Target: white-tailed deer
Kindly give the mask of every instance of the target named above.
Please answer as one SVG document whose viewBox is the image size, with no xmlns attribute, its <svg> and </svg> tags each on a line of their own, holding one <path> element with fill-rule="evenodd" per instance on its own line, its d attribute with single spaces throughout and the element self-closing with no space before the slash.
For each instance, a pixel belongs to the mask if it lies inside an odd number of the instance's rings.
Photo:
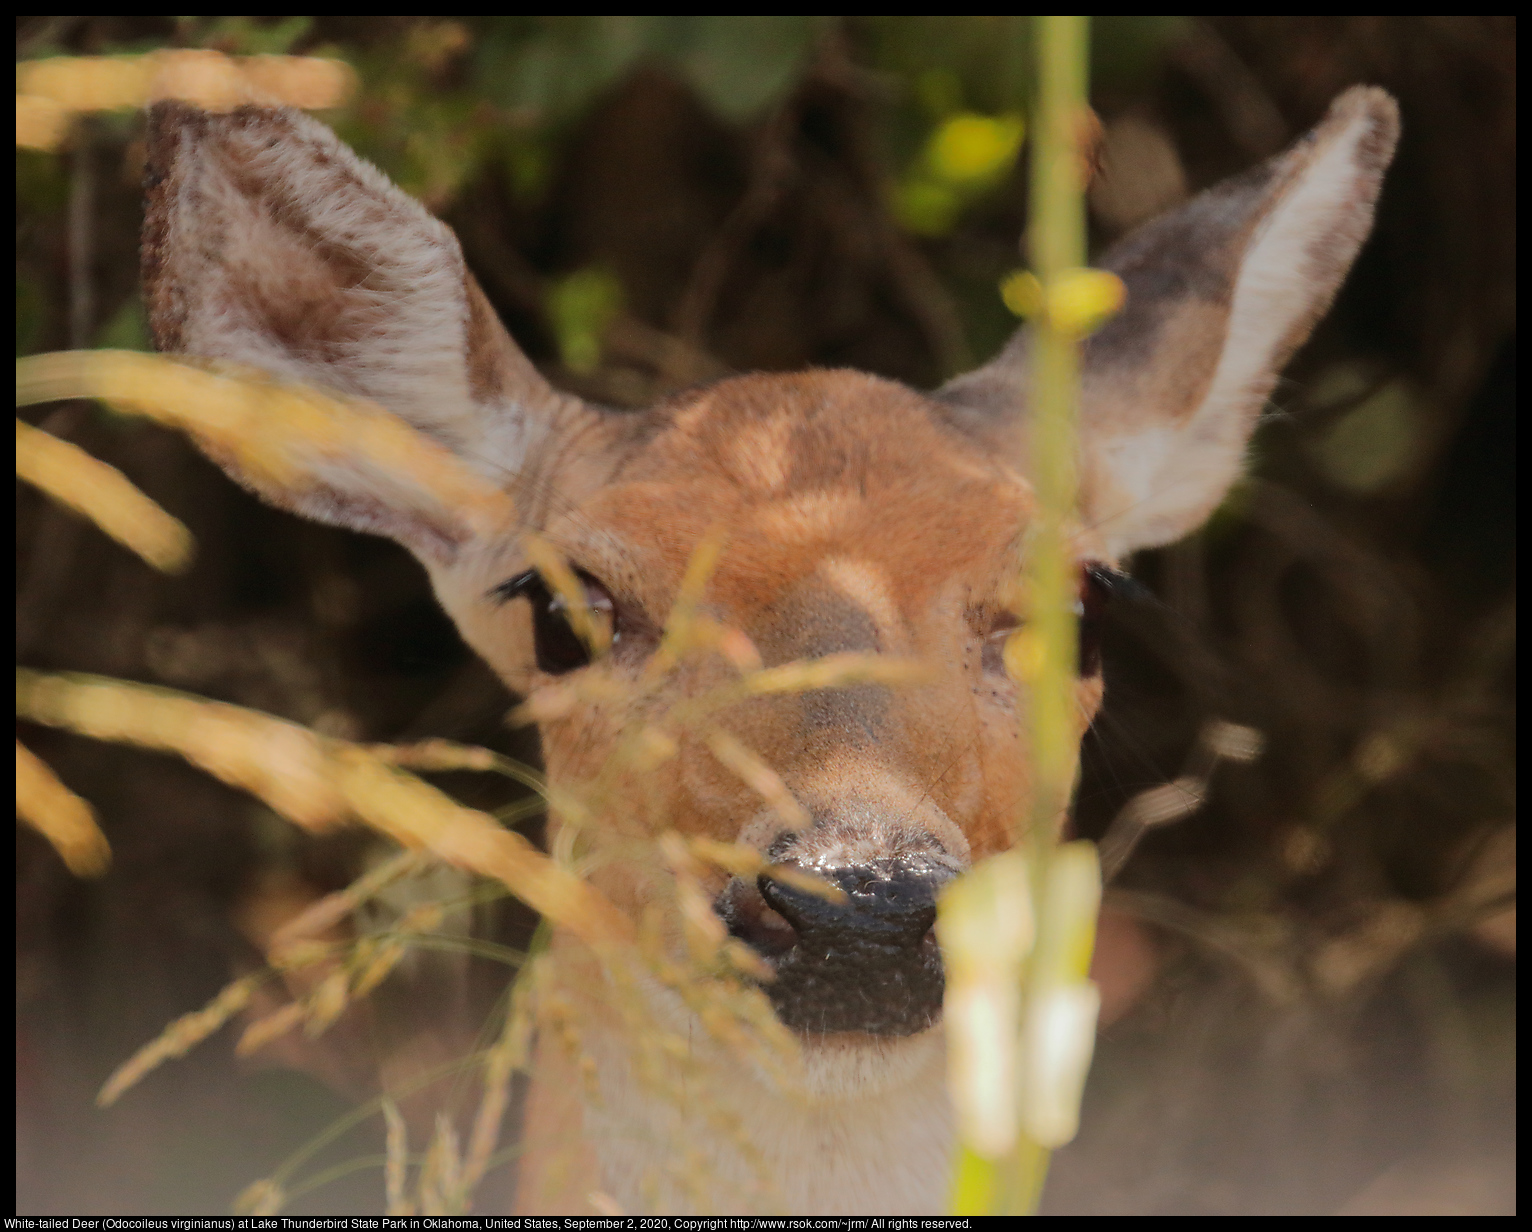
<svg viewBox="0 0 1532 1232">
<path fill-rule="evenodd" d="M 581 671 L 633 679 L 645 670 L 694 550 L 716 527 L 728 541 L 702 599 L 705 613 L 748 636 L 767 666 L 849 650 L 923 659 L 934 673 L 906 689 L 871 684 L 749 700 L 713 719 L 777 772 L 810 821 L 791 829 L 697 737 L 683 733 L 657 789 L 666 825 L 684 834 L 749 845 L 781 866 L 809 869 L 847 892 L 837 904 L 781 880 L 713 877 L 716 914 L 775 971 L 769 1002 L 804 1046 L 806 1089 L 787 1093 L 692 1025 L 681 1003 L 656 987 L 655 1004 L 694 1045 L 706 1095 L 658 1100 L 637 1076 L 630 1043 L 595 974 L 571 994 L 586 1072 L 549 1038 L 540 1040 L 525 1123 L 520 1205 L 527 1211 L 589 1211 L 587 1193 L 601 1190 L 625 1210 L 776 1205 L 795 1213 L 936 1212 L 942 1204 L 951 1143 L 941 1023 L 943 968 L 931 933 L 937 889 L 976 860 L 1011 846 L 1030 775 L 1018 734 L 1018 696 L 998 653 L 1016 618 L 1006 605 L 1031 505 L 1025 459 L 1026 331 L 989 364 L 929 394 L 853 370 L 744 375 L 681 393 L 644 412 L 611 412 L 551 388 L 513 344 L 477 286 L 450 231 L 302 113 L 248 108 L 218 116 L 164 103 L 152 114 L 143 280 L 156 341 L 163 350 L 247 362 L 282 377 L 372 399 L 513 493 L 523 520 L 563 554 L 610 625 L 610 650 L 592 660 L 512 535 L 487 541 L 450 517 L 393 502 L 365 465 L 332 462 L 263 495 L 311 518 L 396 538 L 418 557 L 465 638 L 517 692 Z M 1072 537 L 1084 585 L 1137 549 L 1171 542 L 1202 524 L 1240 473 L 1246 445 L 1279 372 L 1328 306 L 1366 234 L 1398 131 L 1396 105 L 1379 89 L 1353 88 L 1295 147 L 1140 229 L 1103 258 L 1127 285 L 1127 307 L 1085 346 L 1080 505 Z M 540 725 L 547 771 L 554 786 L 595 776 L 625 716 L 589 700 Z M 671 673 L 652 701 L 657 713 L 726 679 L 730 667 L 712 658 Z M 608 863 L 592 879 L 637 919 L 651 882 Z M 1082 734 L 1102 700 L 1098 664 L 1084 660 L 1077 690 Z M 553 953 L 579 969 L 578 943 L 557 935 Z"/>
</svg>

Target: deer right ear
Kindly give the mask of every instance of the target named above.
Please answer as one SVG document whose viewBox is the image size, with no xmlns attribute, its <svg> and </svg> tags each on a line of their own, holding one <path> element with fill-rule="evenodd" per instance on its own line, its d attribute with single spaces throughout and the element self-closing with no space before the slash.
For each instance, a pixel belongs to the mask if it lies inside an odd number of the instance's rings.
<svg viewBox="0 0 1532 1232">
<path fill-rule="evenodd" d="M 1356 86 L 1335 100 L 1324 120 L 1290 149 L 1142 227 L 1106 253 L 1100 264 L 1121 276 L 1128 292 L 1124 310 L 1089 339 L 1083 350 L 1080 431 L 1082 466 L 1081 517 L 1099 531 L 1112 557 L 1175 540 L 1204 522 L 1242 471 L 1247 443 L 1280 371 L 1328 307 L 1372 225 L 1374 206 L 1400 130 L 1397 105 L 1382 89 Z M 1013 425 L 1024 398 L 1029 336 L 1024 328 L 993 362 L 952 382 L 940 392 L 961 425 L 995 436 L 997 426 Z"/>
<path fill-rule="evenodd" d="M 251 107 L 215 115 L 178 102 L 164 102 L 150 111 L 142 270 L 150 325 L 158 349 L 250 364 L 286 379 L 372 400 L 426 436 L 421 448 L 443 447 L 496 485 L 510 487 L 536 459 L 542 444 L 602 418 L 601 413 L 550 387 L 513 343 L 470 274 L 452 231 L 345 146 L 327 127 L 295 110 Z M 262 496 L 319 520 L 390 535 L 422 555 L 439 555 L 453 528 L 417 526 L 418 510 L 398 508 L 388 488 L 361 468 L 329 461 L 278 493 L 262 487 Z M 228 459 L 219 459 L 238 479 L 244 479 Z"/>
</svg>

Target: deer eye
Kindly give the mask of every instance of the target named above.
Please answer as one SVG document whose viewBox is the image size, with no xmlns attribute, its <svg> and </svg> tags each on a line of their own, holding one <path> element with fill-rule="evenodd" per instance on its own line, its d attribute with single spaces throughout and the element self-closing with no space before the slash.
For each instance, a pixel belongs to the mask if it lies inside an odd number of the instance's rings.
<svg viewBox="0 0 1532 1232">
<path fill-rule="evenodd" d="M 1019 622 L 1016 616 L 1009 612 L 1002 611 L 996 615 L 985 636 L 982 649 L 982 667 L 985 672 L 1004 675 L 1006 671 L 1003 654 L 1006 641 L 1010 635 L 1018 626 Z"/>
<path fill-rule="evenodd" d="M 1091 563 L 1082 568 L 1075 611 L 1078 618 L 1078 675 L 1083 679 L 1094 677 L 1101 672 L 1101 632 L 1105 609 L 1114 595 L 1135 585 L 1130 578 L 1103 565 Z M 983 667 L 985 671 L 1002 674 L 1006 671 L 1003 656 L 1006 641 L 1020 622 L 1012 613 L 1002 612 L 991 623 L 983 644 Z"/>
<path fill-rule="evenodd" d="M 1083 679 L 1097 676 L 1101 671 L 1101 628 L 1106 607 L 1114 591 L 1126 577 L 1100 564 L 1088 564 L 1082 569 L 1078 604 L 1076 610 L 1079 618 L 1078 647 L 1078 675 Z"/>
<path fill-rule="evenodd" d="M 568 607 L 562 595 L 552 591 L 536 569 L 521 574 L 494 588 L 489 595 L 502 603 L 519 598 L 526 598 L 532 606 L 535 662 L 539 670 L 551 675 L 560 675 L 588 665 L 591 660 L 590 649 L 573 628 L 568 618 Z M 616 606 L 612 596 L 603 585 L 583 570 L 576 569 L 575 574 L 585 588 L 586 605 L 595 617 L 606 622 L 610 632 L 610 644 L 615 645 L 621 636 L 621 630 L 616 618 Z"/>
</svg>

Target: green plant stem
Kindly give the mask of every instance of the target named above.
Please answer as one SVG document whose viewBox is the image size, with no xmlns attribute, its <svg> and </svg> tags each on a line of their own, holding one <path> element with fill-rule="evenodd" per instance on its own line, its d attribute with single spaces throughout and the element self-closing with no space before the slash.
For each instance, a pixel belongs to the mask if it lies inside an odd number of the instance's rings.
<svg viewBox="0 0 1532 1232">
<path fill-rule="evenodd" d="M 1076 505 L 1076 422 L 1079 380 L 1079 340 L 1057 329 L 1045 311 L 1033 323 L 1030 425 L 1031 478 L 1039 505 L 1028 537 L 1027 591 L 1032 597 L 1032 621 L 1042 651 L 1028 706 L 1035 780 L 1029 834 L 1044 864 L 1073 789 L 1077 761 L 1075 678 L 1078 633 L 1075 616 L 1076 580 L 1065 534 Z M 1038 95 L 1034 136 L 1028 249 L 1038 278 L 1049 289 L 1063 273 L 1085 262 L 1083 190 L 1079 144 L 1087 113 L 1086 88 L 1087 17 L 1038 17 Z"/>
<path fill-rule="evenodd" d="M 1024 821 L 1036 902 L 1042 905 L 1051 859 L 1076 778 L 1078 754 L 1076 671 L 1078 640 L 1075 567 L 1065 534 L 1077 503 L 1076 426 L 1080 371 L 1078 337 L 1060 330 L 1046 310 L 1033 323 L 1030 423 L 1031 477 L 1038 505 L 1028 536 L 1025 580 L 1039 652 L 1026 710 L 1034 777 L 1030 814 Z M 1081 142 L 1086 131 L 1089 19 L 1080 15 L 1036 18 L 1038 79 L 1027 246 L 1032 266 L 1047 295 L 1062 274 L 1086 264 Z M 1004 1214 L 1036 1214 L 1051 1153 L 1022 1134 L 989 1209 Z M 1048 920 L 1039 920 L 1039 934 L 1050 928 Z M 1023 1015 L 1031 997 L 1024 992 Z"/>
</svg>

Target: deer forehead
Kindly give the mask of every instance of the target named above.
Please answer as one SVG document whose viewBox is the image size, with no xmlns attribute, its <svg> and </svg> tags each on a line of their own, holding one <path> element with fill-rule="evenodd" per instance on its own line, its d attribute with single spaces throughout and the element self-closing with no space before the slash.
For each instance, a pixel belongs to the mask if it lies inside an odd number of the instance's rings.
<svg viewBox="0 0 1532 1232">
<path fill-rule="evenodd" d="M 549 529 L 579 563 L 599 576 L 605 567 L 661 617 L 697 546 L 711 530 L 722 531 L 727 542 L 708 595 L 732 619 L 749 626 L 783 608 L 857 611 L 857 620 L 884 631 L 960 601 L 984 602 L 1002 581 L 1033 499 L 1026 483 L 1013 469 L 987 460 L 969 440 L 943 422 L 933 402 L 902 386 L 857 372 L 810 373 L 736 378 L 658 409 L 610 483 Z"/>
</svg>

